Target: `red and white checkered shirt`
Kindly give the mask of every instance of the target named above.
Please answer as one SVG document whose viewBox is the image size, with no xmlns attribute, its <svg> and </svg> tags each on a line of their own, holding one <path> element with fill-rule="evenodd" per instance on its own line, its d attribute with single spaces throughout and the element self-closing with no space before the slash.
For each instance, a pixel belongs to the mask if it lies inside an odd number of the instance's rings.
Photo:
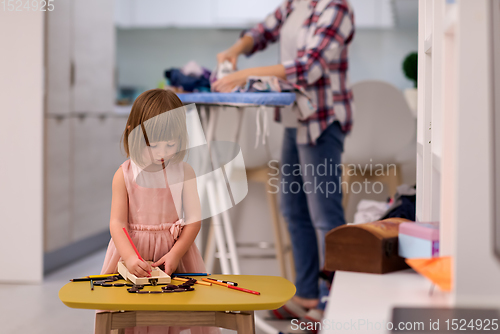
<svg viewBox="0 0 500 334">
<path fill-rule="evenodd" d="M 283 63 L 288 81 L 293 84 L 303 87 L 313 103 L 314 107 L 307 116 L 302 114 L 297 134 L 297 142 L 314 144 L 323 131 L 335 121 L 339 121 L 344 132 L 349 132 L 351 128 L 353 111 L 352 94 L 348 80 L 348 46 L 354 35 L 354 17 L 353 12 L 347 0 L 312 0 L 310 4 L 312 11 L 311 15 L 304 23 L 297 37 L 299 44 L 297 55 L 295 59 Z M 294 0 L 286 0 L 262 22 L 250 29 L 242 32 L 242 35 L 248 34 L 253 38 L 254 44 L 252 49 L 247 55 L 266 48 L 267 44 L 275 42 L 279 39 L 281 27 L 294 8 Z M 275 120 L 280 121 L 280 116 L 277 112 Z"/>
</svg>

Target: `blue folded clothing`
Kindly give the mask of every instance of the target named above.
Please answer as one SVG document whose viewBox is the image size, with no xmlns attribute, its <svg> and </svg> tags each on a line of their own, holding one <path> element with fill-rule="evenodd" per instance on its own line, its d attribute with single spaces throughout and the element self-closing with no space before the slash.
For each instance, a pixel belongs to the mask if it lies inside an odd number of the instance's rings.
<svg viewBox="0 0 500 334">
<path fill-rule="evenodd" d="M 173 68 L 165 71 L 165 76 L 170 82 L 171 86 L 181 87 L 188 92 L 195 92 L 193 91 L 203 92 L 210 91 L 210 84 L 209 79 L 204 76 L 198 76 L 200 77 L 193 76 L 189 76 L 182 73 L 180 69 Z"/>
</svg>

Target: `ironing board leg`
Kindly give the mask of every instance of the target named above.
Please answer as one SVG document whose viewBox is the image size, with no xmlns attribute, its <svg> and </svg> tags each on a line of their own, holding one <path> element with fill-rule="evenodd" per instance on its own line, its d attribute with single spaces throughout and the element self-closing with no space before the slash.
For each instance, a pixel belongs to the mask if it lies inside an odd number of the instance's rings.
<svg viewBox="0 0 500 334">
<path fill-rule="evenodd" d="M 224 195 L 230 190 L 223 187 L 227 187 L 226 182 L 221 180 L 211 180 L 206 184 L 209 203 L 212 213 L 221 212 L 220 216 L 217 215 L 212 218 L 212 222 L 208 237 L 211 238 L 211 234 L 213 229 L 222 271 L 223 274 L 240 274 L 240 270 L 232 226 L 228 211 L 228 208 L 232 207 L 232 203 L 227 203 L 227 196 Z M 215 124 L 218 117 L 218 110 L 212 110 L 207 126 L 207 142 L 210 143 L 214 138 L 214 134 Z M 215 255 L 215 248 L 211 239 L 209 238 L 205 255 L 205 259 L 207 262 L 207 269 L 209 272 L 213 271 L 213 262 Z M 238 123 L 241 127 L 242 114 L 238 110 Z M 216 153 L 212 157 L 214 165 L 218 165 Z M 236 142 L 238 139 L 238 135 L 239 131 L 236 132 Z"/>
<path fill-rule="evenodd" d="M 231 272 L 227 256 L 226 245 L 223 228 L 220 215 L 216 213 L 212 218 L 212 224 L 215 234 L 215 238 L 221 266 L 222 274 L 230 274 Z M 207 184 L 207 193 L 209 197 L 209 204 L 212 212 L 219 212 L 219 207 L 217 204 L 217 197 L 215 185 L 213 180 L 210 180 Z M 208 254 L 213 258 L 215 255 Z"/>
</svg>

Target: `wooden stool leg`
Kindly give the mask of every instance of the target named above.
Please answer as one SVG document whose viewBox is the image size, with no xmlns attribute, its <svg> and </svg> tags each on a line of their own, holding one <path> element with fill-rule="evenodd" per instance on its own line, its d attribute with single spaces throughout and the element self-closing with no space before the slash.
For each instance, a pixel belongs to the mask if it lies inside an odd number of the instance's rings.
<svg viewBox="0 0 500 334">
<path fill-rule="evenodd" d="M 271 220 L 273 225 L 275 245 L 276 256 L 280 267 L 281 276 L 285 278 L 287 277 L 286 267 L 285 262 L 283 249 L 282 234 L 280 224 L 280 219 L 278 209 L 277 210 L 278 203 L 276 194 L 272 193 L 273 191 L 269 182 L 265 182 L 266 188 L 267 198 L 270 210 L 271 216 Z"/>
<path fill-rule="evenodd" d="M 344 212 L 346 212 L 348 207 L 348 203 L 350 192 L 350 186 L 349 182 L 351 182 L 351 178 L 348 174 L 348 169 L 349 168 L 344 165 L 343 164 L 342 173 L 342 205 L 344 209 Z"/>
<path fill-rule="evenodd" d="M 248 312 L 237 314 L 236 317 L 237 333 L 240 334 L 255 334 L 255 325 L 254 312 L 252 311 L 253 312 Z"/>
<path fill-rule="evenodd" d="M 110 312 L 104 312 L 102 313 L 97 313 L 96 315 L 95 328 L 95 334 L 111 334 L 111 327 L 112 313 Z"/>
<path fill-rule="evenodd" d="M 397 188 L 401 183 L 401 178 L 400 174 L 399 167 L 397 164 L 396 167 L 392 167 L 387 171 L 387 175 L 385 177 L 389 193 L 389 196 L 393 197 L 396 193 L 397 192 Z"/>
<path fill-rule="evenodd" d="M 400 164 L 396 165 L 396 174 L 397 182 L 398 186 L 403 184 L 403 179 L 402 177 L 400 165 L 398 165 Z"/>
</svg>

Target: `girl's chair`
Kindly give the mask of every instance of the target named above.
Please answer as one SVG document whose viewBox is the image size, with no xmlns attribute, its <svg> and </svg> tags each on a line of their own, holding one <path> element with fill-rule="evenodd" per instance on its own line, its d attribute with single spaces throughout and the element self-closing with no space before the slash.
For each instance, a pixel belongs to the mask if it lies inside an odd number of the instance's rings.
<svg viewBox="0 0 500 334">
<path fill-rule="evenodd" d="M 404 154 L 415 140 L 416 126 L 416 120 L 413 116 L 402 92 L 391 84 L 380 81 L 371 80 L 355 83 L 352 88 L 354 99 L 353 127 L 351 133 L 345 139 L 344 151 L 342 159 L 344 168 L 343 175 L 343 207 L 347 210 L 351 192 L 357 193 L 360 185 L 354 183 L 359 182 L 364 187 L 363 182 L 379 182 L 388 188 L 388 195 L 393 196 L 396 192 L 396 188 L 402 181 L 400 166 L 409 156 Z M 380 191 L 377 186 L 373 191 Z"/>
</svg>

